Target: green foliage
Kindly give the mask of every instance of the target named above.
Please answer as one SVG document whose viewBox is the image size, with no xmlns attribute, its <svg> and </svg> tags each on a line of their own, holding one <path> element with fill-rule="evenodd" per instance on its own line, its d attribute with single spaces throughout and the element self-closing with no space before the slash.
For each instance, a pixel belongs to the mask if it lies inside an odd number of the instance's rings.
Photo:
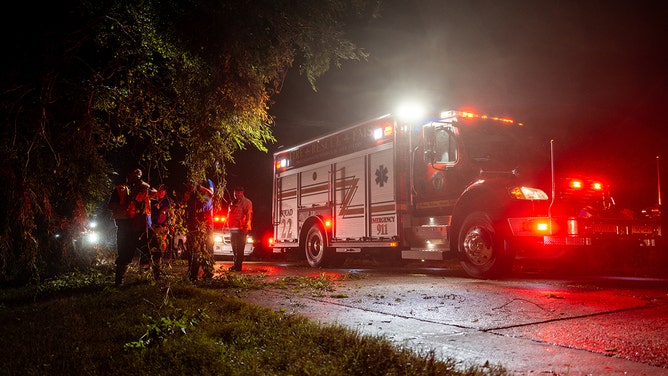
<svg viewBox="0 0 668 376">
<path fill-rule="evenodd" d="M 113 175 L 141 162 L 146 177 L 157 182 L 167 177 L 175 161 L 184 165 L 190 179 L 200 180 L 207 175 L 224 186 L 226 164 L 233 162 L 236 151 L 250 147 L 266 151 L 266 145 L 274 141 L 268 109 L 273 95 L 279 92 L 288 70 L 295 64 L 312 84 L 326 70 L 346 60 L 363 59 L 367 55 L 344 36 L 347 21 L 359 22 L 374 15 L 374 0 L 331 0 L 318 2 L 209 0 L 175 1 L 140 0 L 134 2 L 68 0 L 36 6 L 23 2 L 7 17 L 14 17 L 8 25 L 20 24 L 25 32 L 6 31 L 16 39 L 6 44 L 7 66 L 3 72 L 0 96 L 0 159 L 0 188 L 4 193 L 0 200 L 0 278 L 2 284 L 36 283 L 73 268 L 74 241 L 89 216 L 97 213 L 106 214 L 104 203 L 111 190 Z"/>
<path fill-rule="evenodd" d="M 77 271 L 62 274 L 55 278 L 45 281 L 37 286 L 37 291 L 40 296 L 48 296 L 56 293 L 65 291 L 91 288 L 109 283 L 111 282 L 108 271 L 101 269 L 91 269 L 85 272 Z"/>
<path fill-rule="evenodd" d="M 385 338 L 368 336 L 337 326 L 327 326 L 312 322 L 301 316 L 286 314 L 247 304 L 242 300 L 231 296 L 230 289 L 238 291 L 239 286 L 200 288 L 183 279 L 167 278 L 168 282 L 153 284 L 140 280 L 122 289 L 111 288 L 111 270 L 107 270 L 108 280 L 102 279 L 98 273 L 88 276 L 84 273 L 73 274 L 52 285 L 59 287 L 45 291 L 36 298 L 32 289 L 16 289 L 10 294 L 0 289 L 0 330 L 3 334 L 3 343 L 11 344 L 11 351 L 0 352 L 3 374 L 39 375 L 43 374 L 128 375 L 181 375 L 185 374 L 264 375 L 506 375 L 500 367 L 469 367 L 461 371 L 454 360 L 440 361 L 432 351 L 418 354 L 406 348 L 398 348 Z M 185 273 L 185 265 L 177 273 Z"/>
<path fill-rule="evenodd" d="M 209 317 L 202 309 L 198 309 L 197 314 L 190 315 L 185 311 L 177 309 L 174 317 L 161 317 L 157 319 L 144 314 L 143 318 L 148 322 L 146 332 L 136 341 L 129 342 L 124 345 L 124 349 L 128 350 L 137 349 L 144 349 L 150 346 L 155 346 L 167 341 L 169 337 L 181 334 L 185 335 L 188 328 L 196 326 L 204 319 Z"/>
<path fill-rule="evenodd" d="M 205 176 L 216 175 L 223 180 L 225 164 L 234 160 L 234 152 L 250 146 L 266 152 L 266 143 L 274 141 L 271 131 L 272 120 L 268 113 L 271 96 L 279 92 L 288 70 L 297 58 L 301 60 L 300 69 L 312 83 L 332 65 L 339 66 L 343 60 L 366 58 L 365 53 L 344 37 L 343 28 L 347 19 L 369 17 L 374 9 L 366 10 L 368 1 L 345 0 L 310 3 L 259 0 L 250 2 L 197 0 L 182 8 L 180 4 L 147 0 L 131 5 L 117 3 L 109 9 L 100 9 L 100 30 L 96 37 L 96 48 L 109 58 L 100 65 L 91 89 L 92 115 L 90 119 L 107 136 L 105 145 L 122 151 L 130 140 L 141 143 L 140 158 L 147 165 L 162 171 L 171 158 L 174 147 L 186 152 L 183 160 L 192 179 L 200 180 Z"/>
</svg>

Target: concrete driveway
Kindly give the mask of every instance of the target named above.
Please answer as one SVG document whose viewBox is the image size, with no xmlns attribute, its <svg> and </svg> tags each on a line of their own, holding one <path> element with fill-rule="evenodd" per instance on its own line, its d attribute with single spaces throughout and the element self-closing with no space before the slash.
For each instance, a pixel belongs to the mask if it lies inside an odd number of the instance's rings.
<svg viewBox="0 0 668 376">
<path fill-rule="evenodd" d="M 274 263 L 253 262 L 244 264 L 244 273 L 261 274 L 276 280 L 290 276 L 305 276 L 335 280 L 333 291 L 315 291 L 300 289 L 267 289 L 249 292 L 244 298 L 249 302 L 287 313 L 301 314 L 323 323 L 342 325 L 365 334 L 384 336 L 398 345 L 409 347 L 417 351 L 435 351 L 439 357 L 455 359 L 462 364 L 499 364 L 517 374 L 600 375 L 668 375 L 668 280 L 657 278 L 560 278 L 531 275 L 520 275 L 507 280 L 478 280 L 467 278 L 457 268 L 414 265 L 400 268 L 372 268 L 312 269 L 298 263 Z"/>
</svg>

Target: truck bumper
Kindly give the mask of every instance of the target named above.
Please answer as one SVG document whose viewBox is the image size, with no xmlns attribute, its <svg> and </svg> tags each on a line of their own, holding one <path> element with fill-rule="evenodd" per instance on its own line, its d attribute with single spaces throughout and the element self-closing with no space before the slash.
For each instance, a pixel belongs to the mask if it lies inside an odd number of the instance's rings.
<svg viewBox="0 0 668 376">
<path fill-rule="evenodd" d="M 530 217 L 528 218 L 509 218 L 508 222 L 513 238 L 521 242 L 531 239 L 548 247 L 566 247 L 611 246 L 615 245 L 657 247 L 661 238 L 661 227 L 659 222 L 651 221 L 591 218 L 564 218 Z"/>
<path fill-rule="evenodd" d="M 656 247 L 658 242 L 656 238 L 635 237 L 631 238 L 601 238 L 583 237 L 561 236 L 544 236 L 543 243 L 546 246 L 621 246 L 625 246 Z"/>
</svg>

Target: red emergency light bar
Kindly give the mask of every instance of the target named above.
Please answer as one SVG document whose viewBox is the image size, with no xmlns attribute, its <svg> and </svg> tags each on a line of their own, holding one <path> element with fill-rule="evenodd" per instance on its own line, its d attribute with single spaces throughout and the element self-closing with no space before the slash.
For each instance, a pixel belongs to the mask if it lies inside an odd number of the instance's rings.
<svg viewBox="0 0 668 376">
<path fill-rule="evenodd" d="M 515 121 L 511 119 L 498 117 L 494 117 L 482 114 L 477 114 L 472 112 L 460 111 L 447 111 L 442 113 L 441 114 L 441 118 L 445 118 L 460 117 L 466 119 L 473 119 L 478 118 L 476 119 L 492 120 L 514 125 Z M 521 123 L 516 123 L 519 125 L 524 125 Z"/>
</svg>

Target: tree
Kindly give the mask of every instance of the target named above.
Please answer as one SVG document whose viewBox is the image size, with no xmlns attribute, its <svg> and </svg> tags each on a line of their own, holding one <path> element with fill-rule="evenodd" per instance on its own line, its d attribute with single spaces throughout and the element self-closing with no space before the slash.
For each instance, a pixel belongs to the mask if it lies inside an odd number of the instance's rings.
<svg viewBox="0 0 668 376">
<path fill-rule="evenodd" d="M 1 105 L 4 125 L 0 145 L 0 157 L 8 162 L 0 167 L 4 195 L 0 207 L 7 214 L 0 222 L 0 268 L 5 282 L 39 281 L 45 276 L 72 266 L 72 241 L 85 219 L 106 197 L 111 188 L 111 173 L 141 162 L 149 174 L 167 177 L 171 160 L 177 156 L 193 180 L 211 176 L 224 183 L 225 164 L 234 161 L 234 153 L 249 146 L 266 151 L 266 143 L 273 141 L 268 107 L 272 96 L 279 92 L 288 69 L 296 64 L 313 86 L 320 74 L 346 60 L 366 58 L 365 53 L 345 37 L 346 21 L 360 22 L 374 15 L 374 3 L 366 0 L 330 0 L 321 2 L 208 0 L 173 1 L 143 0 L 131 2 L 71 0 L 65 4 L 46 4 L 40 9 L 17 9 L 10 24 L 32 25 L 30 32 L 15 40 L 6 40 L 3 49 L 16 58 L 3 75 Z M 56 239 L 55 234 L 69 234 Z"/>
</svg>

